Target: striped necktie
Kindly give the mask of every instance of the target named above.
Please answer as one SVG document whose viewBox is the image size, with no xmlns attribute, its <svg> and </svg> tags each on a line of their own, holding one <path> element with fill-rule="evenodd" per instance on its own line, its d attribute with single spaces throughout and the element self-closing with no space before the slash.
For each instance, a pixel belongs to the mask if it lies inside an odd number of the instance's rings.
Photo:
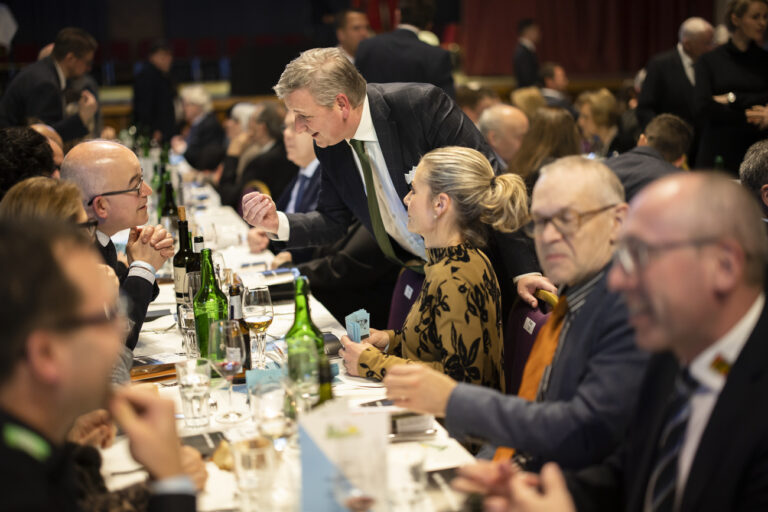
<svg viewBox="0 0 768 512">
<path fill-rule="evenodd" d="M 644 512 L 671 512 L 674 507 L 676 490 L 678 459 L 684 442 L 686 430 L 691 411 L 690 399 L 698 384 L 690 375 L 687 369 L 683 369 L 677 376 L 674 389 L 668 401 L 664 425 L 658 440 L 654 465 L 646 491 L 644 507 Z"/>
</svg>

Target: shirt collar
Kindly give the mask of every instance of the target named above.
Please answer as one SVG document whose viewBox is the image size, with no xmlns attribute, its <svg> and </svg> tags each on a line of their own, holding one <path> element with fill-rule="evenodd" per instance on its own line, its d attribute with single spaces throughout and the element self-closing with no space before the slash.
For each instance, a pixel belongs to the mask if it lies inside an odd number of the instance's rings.
<svg viewBox="0 0 768 512">
<path fill-rule="evenodd" d="M 735 362 L 758 321 L 765 303 L 765 294 L 761 293 L 747 312 L 726 334 L 706 349 L 691 362 L 689 369 L 691 374 L 699 384 L 719 393 L 722 389 L 726 380 L 728 371 Z"/>
<path fill-rule="evenodd" d="M 560 91 L 554 89 L 546 88 L 542 88 L 541 91 L 542 95 L 546 97 L 549 97 L 561 99 L 565 99 L 565 94 Z"/>
<path fill-rule="evenodd" d="M 677 43 L 677 50 L 683 63 L 684 67 L 689 67 L 693 66 L 694 62 L 692 58 L 684 51 L 682 43 Z"/>
<path fill-rule="evenodd" d="M 372 119 L 368 97 L 366 95 L 364 100 L 362 116 L 354 136 L 351 138 L 366 142 L 378 142 L 378 140 Z"/>
<path fill-rule="evenodd" d="M 102 247 L 106 247 L 110 241 L 110 237 L 104 233 L 97 229 L 95 232 L 98 241 Z"/>
<path fill-rule="evenodd" d="M 52 59 L 55 68 L 59 79 L 60 89 L 63 90 L 66 88 L 66 77 L 62 69 L 58 63 L 55 59 Z"/>
<path fill-rule="evenodd" d="M 531 41 L 525 38 L 520 37 L 522 38 L 519 38 L 519 43 L 529 49 L 533 51 L 535 51 L 535 44 Z"/>
<path fill-rule="evenodd" d="M 559 295 L 565 294 L 568 298 L 568 309 L 569 313 L 574 313 L 584 305 L 588 296 L 595 286 L 603 277 L 607 271 L 607 267 L 605 267 L 592 277 L 575 285 L 562 287 L 559 291 Z"/>
<path fill-rule="evenodd" d="M 315 159 L 305 167 L 300 168 L 299 173 L 304 176 L 308 178 L 312 177 L 316 171 L 319 165 L 319 159 Z"/>
</svg>

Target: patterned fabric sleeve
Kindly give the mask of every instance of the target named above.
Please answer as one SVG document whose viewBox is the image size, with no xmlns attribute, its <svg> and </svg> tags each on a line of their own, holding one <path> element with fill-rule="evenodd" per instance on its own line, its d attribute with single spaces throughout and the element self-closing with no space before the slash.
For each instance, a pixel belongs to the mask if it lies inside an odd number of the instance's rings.
<svg viewBox="0 0 768 512">
<path fill-rule="evenodd" d="M 387 369 L 399 364 L 415 363 L 423 364 L 449 375 L 459 381 L 477 383 L 481 383 L 481 363 L 485 353 L 485 349 L 490 343 L 490 335 L 482 323 L 487 320 L 487 303 L 478 297 L 482 293 L 464 282 L 454 279 L 449 279 L 437 285 L 433 299 L 424 304 L 413 305 L 420 308 L 419 332 L 409 334 L 418 337 L 416 350 L 417 354 L 439 352 L 440 356 L 438 361 L 413 360 L 382 353 L 374 348 L 369 348 L 361 353 L 358 364 L 358 371 L 361 376 L 381 381 L 386 375 Z M 411 346 L 414 340 L 403 341 Z"/>
</svg>

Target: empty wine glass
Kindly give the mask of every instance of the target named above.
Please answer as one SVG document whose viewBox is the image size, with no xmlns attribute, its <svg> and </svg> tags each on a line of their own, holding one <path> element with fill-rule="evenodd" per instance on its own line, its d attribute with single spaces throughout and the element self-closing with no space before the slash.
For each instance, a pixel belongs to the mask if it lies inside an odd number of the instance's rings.
<svg viewBox="0 0 768 512">
<path fill-rule="evenodd" d="M 199 290 L 201 285 L 201 271 L 195 271 L 193 272 L 187 272 L 185 275 L 185 280 L 184 289 L 185 293 L 184 302 L 187 304 L 192 305 L 194 301 L 195 296 Z"/>
<path fill-rule="evenodd" d="M 251 288 L 246 290 L 243 303 L 243 317 L 251 332 L 252 345 L 256 348 L 255 353 L 252 347 L 252 354 L 256 354 L 254 368 L 263 369 L 266 367 L 265 359 L 266 343 L 266 332 L 273 320 L 274 312 L 268 287 L 264 286 Z"/>
<path fill-rule="evenodd" d="M 216 418 L 219 422 L 232 423 L 244 420 L 246 415 L 234 409 L 232 403 L 232 392 L 234 376 L 242 370 L 245 357 L 245 347 L 243 338 L 240 332 L 238 323 L 230 320 L 215 321 L 210 325 L 209 338 L 209 358 L 215 370 L 227 380 L 229 384 L 228 394 L 229 410 L 220 413 Z"/>
</svg>

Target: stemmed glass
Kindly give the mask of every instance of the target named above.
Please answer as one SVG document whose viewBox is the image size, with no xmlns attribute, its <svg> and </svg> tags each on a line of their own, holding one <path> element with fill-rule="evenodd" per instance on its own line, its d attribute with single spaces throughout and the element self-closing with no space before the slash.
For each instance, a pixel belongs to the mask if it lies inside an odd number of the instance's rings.
<svg viewBox="0 0 768 512">
<path fill-rule="evenodd" d="M 305 335 L 300 335 L 289 340 L 288 376 L 290 383 L 290 391 L 295 402 L 295 412 L 298 417 L 304 412 L 309 410 L 317 401 L 319 388 L 318 375 L 318 356 L 316 343 L 312 337 Z"/>
<path fill-rule="evenodd" d="M 246 415 L 233 409 L 232 398 L 233 379 L 242 369 L 245 358 L 245 347 L 243 338 L 240 332 L 238 323 L 230 320 L 222 320 L 211 323 L 209 334 L 209 358 L 215 370 L 227 380 L 229 384 L 228 396 L 229 410 L 219 414 L 216 418 L 219 422 L 232 423 L 244 420 Z"/>
<path fill-rule="evenodd" d="M 250 338 L 255 345 L 257 357 L 254 364 L 254 368 L 263 369 L 266 367 L 265 359 L 266 343 L 266 332 L 273 320 L 274 312 L 268 287 L 264 286 L 251 288 L 246 290 L 243 302 L 243 317 L 251 332 Z"/>
</svg>

